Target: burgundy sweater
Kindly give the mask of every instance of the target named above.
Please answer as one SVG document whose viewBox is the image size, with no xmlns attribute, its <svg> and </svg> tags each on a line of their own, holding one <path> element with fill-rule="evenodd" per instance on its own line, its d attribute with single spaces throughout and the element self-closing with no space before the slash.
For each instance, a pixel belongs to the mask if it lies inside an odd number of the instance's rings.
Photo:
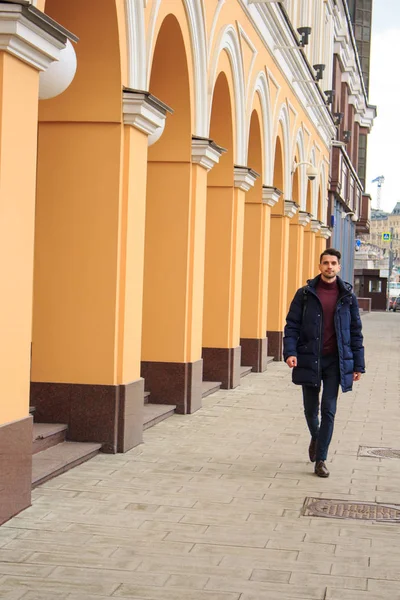
<svg viewBox="0 0 400 600">
<path fill-rule="evenodd" d="M 339 295 L 339 289 L 336 281 L 333 283 L 329 284 L 320 279 L 316 289 L 317 294 L 321 302 L 323 309 L 323 344 L 322 355 L 337 354 L 338 351 L 336 334 L 334 324 L 334 318 L 335 310 Z"/>
</svg>

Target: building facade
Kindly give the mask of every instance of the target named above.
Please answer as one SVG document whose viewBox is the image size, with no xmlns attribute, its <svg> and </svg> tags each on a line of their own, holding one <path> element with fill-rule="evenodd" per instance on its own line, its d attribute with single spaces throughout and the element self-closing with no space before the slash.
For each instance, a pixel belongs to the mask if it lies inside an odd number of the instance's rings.
<svg viewBox="0 0 400 600">
<path fill-rule="evenodd" d="M 141 442 L 144 390 L 150 391 L 152 403 L 174 404 L 182 415 L 201 408 L 203 381 L 220 382 L 225 389 L 238 386 L 242 364 L 258 372 L 265 370 L 268 356 L 281 360 L 285 316 L 294 291 L 317 272 L 318 259 L 331 234 L 327 190 L 332 190 L 331 143 L 339 138 L 334 113 L 349 103 L 349 115 L 339 130 L 354 127 L 349 155 L 342 146 L 333 146 L 333 159 L 340 158 L 342 173 L 350 155 L 356 161 L 358 133 L 368 129 L 372 118 L 354 64 L 355 51 L 348 33 L 345 6 L 338 0 L 289 0 L 285 3 L 244 0 L 37 0 L 31 3 L 19 0 L 0 3 L 1 119 L 0 255 L 6 292 L 0 300 L 0 367 L 2 384 L 0 410 L 0 523 L 30 504 L 32 425 L 30 402 L 35 408 L 35 420 L 68 424 L 69 440 L 100 442 L 105 452 L 125 452 Z M 61 64 L 60 54 L 74 47 L 78 66 L 71 84 L 61 93 L 52 93 L 54 65 Z M 336 200 L 363 215 L 362 193 L 350 185 L 351 193 Z M 344 91 L 340 106 L 329 102 L 332 80 Z M 68 78 L 60 66 L 55 79 Z"/>
<path fill-rule="evenodd" d="M 369 71 L 372 7 L 372 0 L 350 0 L 348 4 L 344 2 L 341 10 L 335 12 L 334 26 L 335 30 L 334 45 L 333 90 L 333 113 L 338 129 L 338 135 L 332 145 L 329 198 L 330 222 L 334 229 L 330 244 L 341 251 L 343 259 L 342 275 L 345 280 L 353 283 L 355 239 L 358 235 L 368 233 L 370 224 L 371 198 L 365 192 L 366 163 L 367 155 L 367 138 L 376 115 L 376 108 L 370 105 L 368 99 Z"/>
</svg>

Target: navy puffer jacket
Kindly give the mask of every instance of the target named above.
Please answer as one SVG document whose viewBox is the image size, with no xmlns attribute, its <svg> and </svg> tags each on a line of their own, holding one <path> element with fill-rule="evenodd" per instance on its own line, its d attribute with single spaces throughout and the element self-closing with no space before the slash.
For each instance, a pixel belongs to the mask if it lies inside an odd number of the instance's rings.
<svg viewBox="0 0 400 600">
<path fill-rule="evenodd" d="M 284 335 L 284 356 L 285 362 L 289 356 L 297 356 L 297 367 L 293 368 L 292 379 L 295 384 L 320 387 L 321 381 L 320 359 L 323 342 L 323 312 L 321 303 L 316 292 L 316 286 L 320 278 L 320 274 L 297 291 L 291 304 L 287 317 Z M 351 391 L 353 384 L 353 372 L 365 373 L 365 367 L 362 328 L 357 300 L 350 284 L 337 277 L 339 293 L 334 319 L 337 340 L 340 371 L 340 384 L 343 392 Z"/>
</svg>

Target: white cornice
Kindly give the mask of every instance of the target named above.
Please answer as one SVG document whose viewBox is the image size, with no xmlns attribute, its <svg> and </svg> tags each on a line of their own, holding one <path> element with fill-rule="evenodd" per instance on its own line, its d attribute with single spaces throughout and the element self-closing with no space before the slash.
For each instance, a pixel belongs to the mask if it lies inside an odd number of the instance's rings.
<svg viewBox="0 0 400 600">
<path fill-rule="evenodd" d="M 311 122 L 317 130 L 326 147 L 329 148 L 331 140 L 336 137 L 336 129 L 334 125 L 328 108 L 324 103 L 316 83 L 311 81 L 311 74 L 302 54 L 300 47 L 296 47 L 292 32 L 276 2 L 249 4 L 244 0 L 239 0 L 240 5 L 252 24 L 271 57 L 285 78 Z"/>
<path fill-rule="evenodd" d="M 156 130 L 164 126 L 167 110 L 163 104 L 146 92 L 132 90 L 123 90 L 123 121 L 125 125 L 130 125 L 149 135 L 153 134 Z"/>
<path fill-rule="evenodd" d="M 260 175 L 251 169 L 252 168 L 242 166 L 238 166 L 234 165 L 234 187 L 246 192 L 250 190 L 250 188 L 254 186 L 256 180 Z"/>
<path fill-rule="evenodd" d="M 197 164 L 203 167 L 208 171 L 212 169 L 214 165 L 218 163 L 222 154 L 225 150 L 219 147 L 211 140 L 204 138 L 192 138 L 192 163 Z"/>
<path fill-rule="evenodd" d="M 320 231 L 321 229 L 321 225 L 322 225 L 320 221 L 315 219 L 311 219 L 310 226 L 310 228 L 311 232 L 316 233 Z"/>
<path fill-rule="evenodd" d="M 55 38 L 52 34 L 52 28 L 57 31 L 50 23 L 46 23 L 46 29 L 39 26 L 40 21 L 32 16 L 25 6 L 17 4 L 0 3 L 0 51 L 7 52 L 40 71 L 44 71 L 55 61 L 59 59 L 60 52 L 66 45 L 67 37 L 58 34 Z"/>
<path fill-rule="evenodd" d="M 332 234 L 332 230 L 329 227 L 325 226 L 321 226 L 321 229 L 319 233 L 319 236 L 325 239 L 329 239 L 330 238 Z"/>
<path fill-rule="evenodd" d="M 277 203 L 279 199 L 282 194 L 282 191 L 275 187 L 269 186 L 263 186 L 262 189 L 262 201 L 263 203 L 268 205 L 268 206 L 272 207 Z"/>
<path fill-rule="evenodd" d="M 284 212 L 285 216 L 291 219 L 297 213 L 299 206 L 294 201 L 285 199 L 284 202 Z"/>
<path fill-rule="evenodd" d="M 304 227 L 310 222 L 311 218 L 311 214 L 305 211 L 299 211 L 298 217 L 298 221 L 300 225 Z"/>
</svg>

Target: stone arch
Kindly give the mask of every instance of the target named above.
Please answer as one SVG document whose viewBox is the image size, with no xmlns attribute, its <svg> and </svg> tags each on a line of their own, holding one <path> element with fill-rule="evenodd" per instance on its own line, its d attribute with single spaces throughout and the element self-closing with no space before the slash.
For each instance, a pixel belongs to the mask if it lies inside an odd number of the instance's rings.
<svg viewBox="0 0 400 600">
<path fill-rule="evenodd" d="M 326 167 L 323 161 L 320 168 L 319 186 L 318 201 L 318 218 L 322 223 L 326 224 L 327 218 L 327 180 Z"/>
<path fill-rule="evenodd" d="M 280 111 L 276 127 L 275 140 L 279 137 L 279 130 L 283 136 L 280 142 L 282 146 L 282 152 L 283 162 L 282 166 L 283 170 L 283 192 L 285 199 L 287 194 L 291 191 L 291 167 L 290 163 L 291 151 L 290 147 L 289 116 L 286 104 L 283 104 Z"/>
<path fill-rule="evenodd" d="M 298 171 L 299 182 L 300 210 L 305 211 L 306 209 L 306 196 L 307 182 L 306 173 L 307 165 L 301 165 L 295 170 L 294 177 Z M 292 165 L 296 156 L 299 163 L 306 161 L 306 154 L 304 136 L 304 132 L 302 128 L 300 128 L 295 139 L 293 151 L 293 158 Z"/>
<path fill-rule="evenodd" d="M 318 218 L 318 194 L 319 178 L 317 178 L 311 182 L 310 186 L 311 190 L 311 200 L 312 214 L 315 220 Z M 316 155 L 315 148 L 312 148 L 310 156 L 310 161 L 313 166 L 317 166 L 316 159 Z"/>
<path fill-rule="evenodd" d="M 260 121 L 263 144 L 263 170 L 262 175 L 263 179 L 262 183 L 266 185 L 271 185 L 273 176 L 273 164 L 271 114 L 270 92 L 267 77 L 263 71 L 258 74 L 249 102 L 249 116 L 247 134 L 249 136 L 254 103 L 256 94 L 258 95 L 262 113 Z M 248 149 L 248 139 L 246 145 Z"/>
<path fill-rule="evenodd" d="M 221 30 L 210 62 L 209 81 L 209 104 L 208 111 L 210 123 L 214 87 L 219 74 L 220 58 L 224 50 L 228 56 L 232 74 L 234 102 L 235 105 L 234 110 L 236 121 L 234 145 L 234 159 L 236 164 L 243 165 L 245 164 L 247 153 L 246 143 L 245 112 L 245 93 L 244 72 L 239 40 L 235 29 L 232 25 L 228 25 Z"/>
<path fill-rule="evenodd" d="M 135 0 L 125 0 L 127 28 L 127 37 L 128 45 L 127 49 L 128 71 L 128 87 L 141 90 L 147 90 L 147 70 L 146 34 L 145 30 L 144 9 L 143 3 Z"/>
<path fill-rule="evenodd" d="M 187 26 L 191 46 L 185 43 L 188 62 L 192 70 L 193 88 L 193 131 L 195 135 L 206 137 L 208 132 L 207 76 L 207 46 L 203 3 L 198 0 L 182 0 L 186 23 L 184 24 L 175 10 L 174 14 L 166 8 L 164 18 L 169 13 L 174 15 L 177 19 L 183 32 Z M 150 81 L 152 58 L 159 30 L 163 21 L 160 12 L 162 4 L 161 0 L 156 0 L 153 4 L 148 31 L 146 54 L 146 87 Z M 125 0 L 135 6 L 142 3 L 135 0 Z"/>
</svg>

